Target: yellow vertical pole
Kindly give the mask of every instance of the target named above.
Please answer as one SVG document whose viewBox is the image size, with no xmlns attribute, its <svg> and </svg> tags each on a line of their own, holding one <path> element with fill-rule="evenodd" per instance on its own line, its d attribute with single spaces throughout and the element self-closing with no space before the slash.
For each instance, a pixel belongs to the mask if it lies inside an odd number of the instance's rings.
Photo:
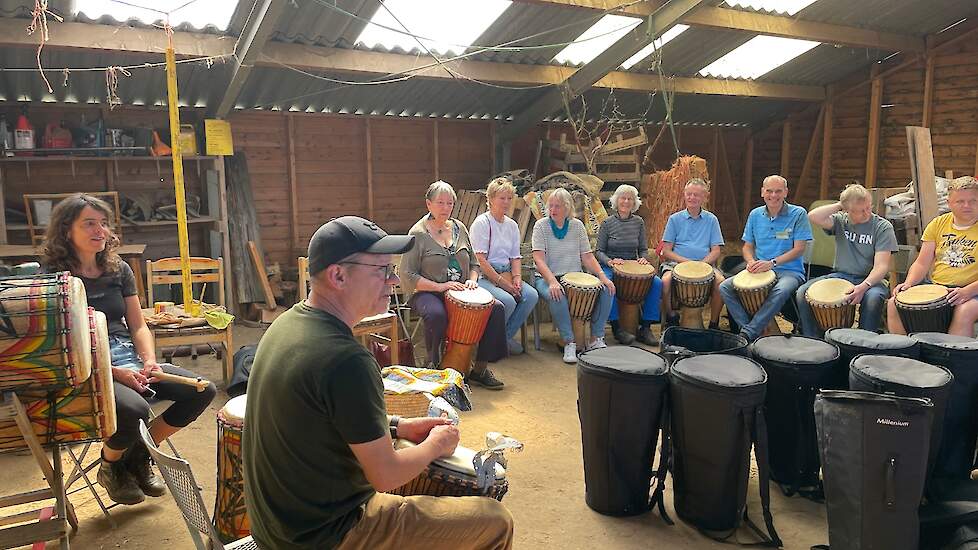
<svg viewBox="0 0 978 550">
<path fill-rule="evenodd" d="M 193 306 L 192 287 L 190 268 L 189 239 L 187 222 L 182 155 L 179 138 L 180 124 L 178 106 L 178 94 L 174 51 L 171 44 L 166 50 L 166 70 L 171 143 L 174 185 L 176 203 L 178 238 L 181 263 L 182 287 L 184 310 L 193 315 L 198 314 Z"/>
</svg>

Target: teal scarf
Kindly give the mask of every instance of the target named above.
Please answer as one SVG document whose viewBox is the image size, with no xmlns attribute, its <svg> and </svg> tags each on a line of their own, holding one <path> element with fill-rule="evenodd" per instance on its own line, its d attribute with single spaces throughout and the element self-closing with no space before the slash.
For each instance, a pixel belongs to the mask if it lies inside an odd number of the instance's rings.
<svg viewBox="0 0 978 550">
<path fill-rule="evenodd" d="M 565 218 L 565 222 L 563 228 L 558 228 L 556 224 L 552 218 L 548 218 L 550 222 L 550 225 L 554 234 L 557 239 L 564 239 L 568 231 L 569 227 L 569 218 Z"/>
</svg>

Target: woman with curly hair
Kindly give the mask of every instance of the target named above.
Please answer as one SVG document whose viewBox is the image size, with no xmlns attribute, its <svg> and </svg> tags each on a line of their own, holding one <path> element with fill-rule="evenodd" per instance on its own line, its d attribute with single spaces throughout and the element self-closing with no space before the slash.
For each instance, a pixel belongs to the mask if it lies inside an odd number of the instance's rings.
<svg viewBox="0 0 978 550">
<path fill-rule="evenodd" d="M 153 472 L 148 452 L 139 439 L 139 420 L 148 421 L 150 397 L 173 401 L 172 405 L 149 424 L 150 434 L 158 444 L 196 419 L 207 407 L 217 392 L 212 383 L 202 393 L 190 386 L 156 380 L 152 373 L 159 371 L 183 376 L 196 377 L 194 373 L 167 363 L 157 363 L 153 336 L 142 315 L 133 271 L 115 252 L 121 243 L 108 224 L 112 211 L 108 204 L 95 197 L 79 193 L 64 199 L 53 209 L 44 244 L 43 263 L 48 272 L 68 271 L 83 282 L 89 305 L 105 314 L 108 324 L 118 428 L 115 434 L 104 442 L 97 478 L 112 500 L 121 504 L 138 504 L 147 496 L 163 496 L 166 484 Z"/>
</svg>

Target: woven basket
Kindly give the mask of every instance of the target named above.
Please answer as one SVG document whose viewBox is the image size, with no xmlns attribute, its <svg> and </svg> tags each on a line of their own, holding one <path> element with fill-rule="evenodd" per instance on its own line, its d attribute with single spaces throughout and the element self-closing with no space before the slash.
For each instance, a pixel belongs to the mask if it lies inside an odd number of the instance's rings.
<svg viewBox="0 0 978 550">
<path fill-rule="evenodd" d="M 429 394 L 418 392 L 405 393 L 401 394 L 385 392 L 384 396 L 387 412 L 388 414 L 401 416 L 405 418 L 422 417 L 428 416 L 428 409 L 431 397 Z"/>
</svg>

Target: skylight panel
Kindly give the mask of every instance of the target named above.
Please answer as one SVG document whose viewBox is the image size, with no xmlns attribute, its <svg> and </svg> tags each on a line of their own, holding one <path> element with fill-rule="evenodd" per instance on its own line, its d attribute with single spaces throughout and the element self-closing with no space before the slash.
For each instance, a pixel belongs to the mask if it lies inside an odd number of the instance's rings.
<svg viewBox="0 0 978 550">
<path fill-rule="evenodd" d="M 568 45 L 555 56 L 554 60 L 560 63 L 583 64 L 588 63 L 639 24 L 641 19 L 609 14 L 604 16 L 577 38 L 574 43 Z"/>
<path fill-rule="evenodd" d="M 768 36 L 756 36 L 745 43 L 699 71 L 700 75 L 707 76 L 754 79 L 769 72 L 819 45 L 819 42 L 809 41 Z"/>
<path fill-rule="evenodd" d="M 371 48 L 379 46 L 389 49 L 400 48 L 408 51 L 421 48 L 418 41 L 411 36 L 403 33 L 404 27 L 412 34 L 421 38 L 425 46 L 436 53 L 460 55 L 489 27 L 510 4 L 510 0 L 385 0 L 378 9 L 356 41 Z"/>
<path fill-rule="evenodd" d="M 76 0 L 77 11 L 93 19 L 108 15 L 119 21 L 135 19 L 147 24 L 166 19 L 166 13 L 175 10 L 170 15 L 170 25 L 175 26 L 187 23 L 196 28 L 203 28 L 211 24 L 222 30 L 226 30 L 239 0 L 210 0 L 192 3 L 181 9 L 177 9 L 186 4 L 188 0 L 133 0 L 123 4 L 109 0 Z"/>
<path fill-rule="evenodd" d="M 806 7 L 818 0 L 726 0 L 724 3 L 732 7 L 737 7 L 748 8 L 756 10 L 764 10 L 770 12 L 785 13 L 792 16 Z"/>
<path fill-rule="evenodd" d="M 667 43 L 688 29 L 689 25 L 677 24 L 650 44 L 638 52 L 622 64 L 623 68 L 628 69 L 647 57 L 656 49 L 661 49 Z"/>
</svg>

